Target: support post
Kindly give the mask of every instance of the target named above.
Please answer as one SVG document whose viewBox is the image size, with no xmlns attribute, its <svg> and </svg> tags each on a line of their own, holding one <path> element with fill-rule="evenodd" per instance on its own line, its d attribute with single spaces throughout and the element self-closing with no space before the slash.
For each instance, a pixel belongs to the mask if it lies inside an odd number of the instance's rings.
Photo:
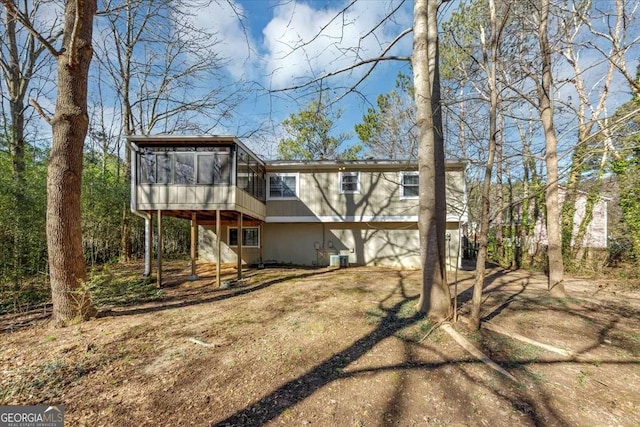
<svg viewBox="0 0 640 427">
<path fill-rule="evenodd" d="M 263 253 L 263 235 L 264 237 L 263 230 L 263 223 L 260 223 L 259 228 L 259 263 L 258 267 L 260 268 L 264 268 Z"/>
<path fill-rule="evenodd" d="M 162 285 L 162 256 L 163 252 L 162 217 L 162 211 L 159 209 L 157 212 L 158 219 L 157 222 L 157 286 L 159 289 Z"/>
<path fill-rule="evenodd" d="M 197 231 L 197 213 L 193 211 L 191 222 L 191 249 L 190 253 L 191 261 L 191 275 L 189 276 L 189 280 L 192 281 L 199 279 L 196 273 L 197 249 L 198 234 Z"/>
<path fill-rule="evenodd" d="M 221 238 L 220 233 L 221 235 L 221 219 L 220 210 L 216 210 L 216 254 L 217 252 L 216 259 L 216 285 L 219 289 L 221 286 Z"/>
<path fill-rule="evenodd" d="M 240 212 L 237 219 L 237 280 L 241 280 L 242 276 L 242 260 L 243 228 L 242 230 L 243 222 L 243 214 L 244 213 Z"/>
<path fill-rule="evenodd" d="M 143 272 L 144 277 L 150 276 L 152 272 L 152 252 L 153 230 L 153 226 L 152 213 L 148 212 L 145 216 L 145 255 L 144 274 Z"/>
</svg>

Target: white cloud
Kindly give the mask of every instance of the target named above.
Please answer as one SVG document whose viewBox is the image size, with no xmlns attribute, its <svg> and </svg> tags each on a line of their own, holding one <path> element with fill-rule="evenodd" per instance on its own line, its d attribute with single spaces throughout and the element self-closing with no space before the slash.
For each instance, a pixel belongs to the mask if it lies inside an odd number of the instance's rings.
<svg viewBox="0 0 640 427">
<path fill-rule="evenodd" d="M 380 22 L 393 6 L 386 2 L 362 1 L 352 6 L 342 15 L 336 17 L 344 7 L 346 3 L 329 3 L 330 7 L 316 9 L 305 3 L 288 2 L 275 8 L 273 17 L 263 30 L 265 53 L 264 57 L 267 79 L 275 89 L 293 85 L 300 79 L 307 79 L 346 67 L 363 59 L 377 57 L 386 46 L 404 29 L 411 25 L 411 14 L 399 12 L 395 20 L 389 20 L 372 34 L 366 35 Z M 407 55 L 410 50 L 411 38 L 407 37 L 397 49 Z"/>
<path fill-rule="evenodd" d="M 256 57 L 255 43 L 251 36 L 250 29 L 243 26 L 244 9 L 238 2 L 231 0 L 227 1 L 213 1 L 206 7 L 197 9 L 193 15 L 192 22 L 195 27 L 217 34 L 219 42 L 216 46 L 217 52 L 223 58 L 228 61 L 227 68 L 233 78 L 239 79 L 253 77 L 255 72 L 252 63 Z"/>
</svg>

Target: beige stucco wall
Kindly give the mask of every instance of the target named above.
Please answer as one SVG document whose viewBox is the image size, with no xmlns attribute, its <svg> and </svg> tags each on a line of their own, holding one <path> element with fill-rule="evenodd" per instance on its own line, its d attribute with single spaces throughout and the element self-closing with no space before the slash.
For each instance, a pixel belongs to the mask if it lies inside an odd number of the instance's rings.
<svg viewBox="0 0 640 427">
<path fill-rule="evenodd" d="M 419 245 L 419 236 L 416 224 L 396 223 L 282 223 L 263 224 L 260 239 L 263 254 L 262 262 L 284 264 L 314 266 L 329 266 L 331 255 L 347 255 L 351 265 L 373 265 L 412 268 L 420 268 Z M 210 226 L 200 226 L 199 231 L 199 259 L 214 263 L 217 258 L 215 228 Z M 454 270 L 458 251 L 459 235 L 457 223 L 448 223 L 447 228 L 451 238 L 447 243 L 447 267 Z M 224 226 L 221 230 L 222 240 L 221 249 L 222 263 L 237 263 L 236 248 L 227 245 L 228 227 Z M 257 264 L 261 261 L 259 248 L 244 247 L 242 259 L 244 264 Z"/>
<path fill-rule="evenodd" d="M 198 235 L 198 258 L 203 261 L 214 262 L 218 259 L 216 241 L 215 226 L 199 226 Z M 228 244 L 228 226 L 221 226 L 221 247 L 222 263 L 237 263 L 237 247 L 230 247 Z M 242 260 L 244 264 L 256 264 L 260 262 L 260 248 L 250 247 L 242 247 Z M 259 240 L 262 242 L 262 235 Z"/>
<path fill-rule="evenodd" d="M 315 265 L 324 266 L 329 265 L 331 255 L 345 255 L 349 257 L 349 263 L 357 265 L 375 265 L 414 268 L 420 268 L 418 224 L 395 223 L 268 223 L 263 226 L 264 234 L 263 245 L 264 261 L 298 265 Z M 447 262 L 452 270 L 458 259 L 457 255 L 459 236 L 457 224 L 448 224 L 451 241 L 447 243 L 448 254 Z"/>
</svg>

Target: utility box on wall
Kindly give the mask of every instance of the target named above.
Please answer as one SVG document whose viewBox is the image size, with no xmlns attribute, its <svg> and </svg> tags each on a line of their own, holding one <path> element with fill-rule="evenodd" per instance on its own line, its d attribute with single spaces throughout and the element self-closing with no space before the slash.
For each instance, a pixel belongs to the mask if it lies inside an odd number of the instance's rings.
<svg viewBox="0 0 640 427">
<path fill-rule="evenodd" d="M 349 257 L 346 255 L 331 255 L 330 258 L 330 266 L 333 267 L 345 268 L 348 267 L 349 263 Z"/>
</svg>

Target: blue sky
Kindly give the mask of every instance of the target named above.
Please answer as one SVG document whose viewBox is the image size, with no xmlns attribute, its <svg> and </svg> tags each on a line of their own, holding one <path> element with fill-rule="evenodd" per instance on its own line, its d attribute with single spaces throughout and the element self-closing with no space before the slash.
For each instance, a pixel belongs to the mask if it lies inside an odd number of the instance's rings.
<svg viewBox="0 0 640 427">
<path fill-rule="evenodd" d="M 376 57 L 403 31 L 412 25 L 412 2 L 380 0 L 359 0 L 344 15 L 331 22 L 350 2 L 338 1 L 234 0 L 235 11 L 224 1 L 213 3 L 208 9 L 200 10 L 195 22 L 206 28 L 217 28 L 221 37 L 221 53 L 232 60 L 227 68 L 232 81 L 251 81 L 265 90 L 259 90 L 241 107 L 238 124 L 241 129 L 226 129 L 230 133 L 240 133 L 262 123 L 271 128 L 270 137 L 255 139 L 249 138 L 246 142 L 259 152 L 272 156 L 280 135 L 277 125 L 291 113 L 299 111 L 310 99 L 309 94 L 316 91 L 317 85 L 306 91 L 271 92 L 267 89 L 281 89 L 295 86 L 312 78 L 346 67 L 364 59 Z M 378 95 L 393 90 L 398 70 L 408 71 L 408 62 L 382 62 L 359 88 L 359 95 L 352 94 L 342 99 L 337 106 L 344 113 L 336 126 L 336 132 L 350 132 L 353 136 L 352 142 L 358 141 L 352 128 L 360 121 L 370 102 L 374 104 Z M 358 80 L 366 68 L 362 68 L 328 79 L 328 93 L 331 99 L 337 99 Z M 408 57 L 411 53 L 412 37 L 409 33 L 389 54 Z M 377 26 L 389 11 L 395 9 L 400 4 L 400 8 L 394 15 L 394 19 Z M 245 18 L 241 22 L 237 17 L 237 12 Z"/>
</svg>

